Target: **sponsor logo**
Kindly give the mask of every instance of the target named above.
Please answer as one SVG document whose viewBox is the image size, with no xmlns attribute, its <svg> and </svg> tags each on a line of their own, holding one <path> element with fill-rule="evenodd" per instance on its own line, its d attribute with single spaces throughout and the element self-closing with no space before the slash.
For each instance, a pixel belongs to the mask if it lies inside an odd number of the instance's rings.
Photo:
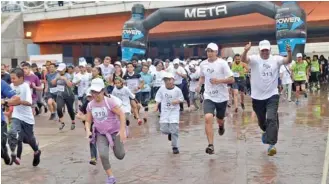
<svg viewBox="0 0 329 184">
<path fill-rule="evenodd" d="M 185 11 L 185 18 L 196 18 L 211 17 L 215 16 L 226 15 L 227 13 L 227 9 L 226 5 L 219 5 L 221 6 L 217 6 L 202 8 L 186 8 Z"/>
<path fill-rule="evenodd" d="M 277 30 L 288 29 L 288 31 L 290 26 L 290 30 L 294 30 L 300 26 L 304 23 L 301 19 L 301 18 L 296 16 L 293 14 L 291 14 L 291 17 L 287 17 L 278 19 L 276 21 L 276 28 Z"/>
<path fill-rule="evenodd" d="M 140 30 L 134 29 L 124 29 L 122 34 L 122 38 L 125 39 L 127 39 L 133 41 L 137 40 L 144 37 L 144 35 Z"/>
</svg>

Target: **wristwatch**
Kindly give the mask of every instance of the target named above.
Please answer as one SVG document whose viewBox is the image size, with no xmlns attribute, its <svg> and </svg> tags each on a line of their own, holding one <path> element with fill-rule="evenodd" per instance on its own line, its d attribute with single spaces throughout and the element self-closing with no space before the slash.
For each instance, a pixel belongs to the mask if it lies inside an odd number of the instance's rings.
<svg viewBox="0 0 329 184">
<path fill-rule="evenodd" d="M 3 105 L 7 107 L 8 107 L 8 102 L 9 101 L 5 100 Z"/>
</svg>

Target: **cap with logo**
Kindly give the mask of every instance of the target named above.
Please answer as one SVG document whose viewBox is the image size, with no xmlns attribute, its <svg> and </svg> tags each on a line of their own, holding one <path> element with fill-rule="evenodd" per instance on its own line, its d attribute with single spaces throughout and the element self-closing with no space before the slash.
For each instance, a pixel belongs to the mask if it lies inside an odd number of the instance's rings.
<svg viewBox="0 0 329 184">
<path fill-rule="evenodd" d="M 260 41 L 259 44 L 259 50 L 266 50 L 264 49 L 270 50 L 271 49 L 271 45 L 269 41 L 267 40 L 262 40 L 264 41 Z"/>
<path fill-rule="evenodd" d="M 218 47 L 217 44 L 213 43 L 210 43 L 206 46 L 208 47 L 204 50 L 210 49 L 214 51 L 218 51 Z"/>
<path fill-rule="evenodd" d="M 57 71 L 62 71 L 66 68 L 66 64 L 64 63 L 60 63 L 57 68 Z"/>
<path fill-rule="evenodd" d="M 100 78 L 95 78 L 97 79 L 93 79 L 91 82 L 90 90 L 93 91 L 100 92 L 103 88 L 104 90 L 105 86 L 104 81 Z"/>
</svg>

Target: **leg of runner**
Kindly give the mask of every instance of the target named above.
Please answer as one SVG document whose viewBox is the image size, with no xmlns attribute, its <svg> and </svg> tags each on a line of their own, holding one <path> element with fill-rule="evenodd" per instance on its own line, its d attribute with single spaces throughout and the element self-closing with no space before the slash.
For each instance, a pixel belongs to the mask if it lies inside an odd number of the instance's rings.
<svg viewBox="0 0 329 184">
<path fill-rule="evenodd" d="M 8 154 L 7 143 L 7 126 L 6 122 L 2 121 L 1 124 L 1 158 L 3 158 L 6 165 L 9 165 L 10 163 L 10 158 Z"/>
<path fill-rule="evenodd" d="M 135 101 L 137 100 L 130 100 L 132 111 L 135 118 L 136 120 L 137 118 L 138 124 L 139 125 L 143 124 L 142 123 L 142 120 L 140 119 L 138 107 L 139 104 Z M 137 98 L 137 93 L 136 96 Z"/>
<path fill-rule="evenodd" d="M 51 114 L 50 118 L 48 119 L 51 120 L 55 120 L 56 116 L 55 109 L 55 102 L 53 98 L 49 98 L 48 101 L 48 107 Z"/>
<path fill-rule="evenodd" d="M 102 135 L 97 135 L 97 145 L 100 157 L 103 167 L 106 172 L 108 176 L 106 183 L 108 184 L 112 184 L 116 183 L 116 180 L 113 174 L 110 163 L 109 158 L 109 142 L 106 136 Z M 114 140 L 113 152 L 114 152 L 115 157 L 121 160 L 124 158 L 125 154 L 124 150 L 123 145 L 120 141 L 120 140 L 119 136 L 115 136 L 117 135 L 113 136 L 112 136 Z"/>
<path fill-rule="evenodd" d="M 189 95 L 190 97 L 190 104 L 191 102 L 194 106 L 196 111 L 197 109 L 198 111 L 199 107 L 197 103 L 197 98 L 198 100 L 197 96 L 197 92 L 193 92 L 191 90 Z"/>
<path fill-rule="evenodd" d="M 74 103 L 74 97 L 72 96 L 73 97 L 69 97 L 65 99 L 64 100 L 66 106 L 72 123 L 71 124 L 71 130 L 74 130 L 75 128 L 75 115 L 73 107 Z"/>
<path fill-rule="evenodd" d="M 304 94 L 304 97 L 307 98 L 308 94 L 307 96 L 307 92 L 305 86 L 305 84 L 304 81 L 301 85 L 301 90 Z"/>
<path fill-rule="evenodd" d="M 286 91 L 287 89 L 287 99 L 290 103 L 291 102 L 291 98 L 292 88 L 292 83 L 286 85 L 287 87 Z M 305 85 L 304 86 L 305 88 Z M 306 91 L 305 92 L 306 94 Z"/>
<path fill-rule="evenodd" d="M 233 92 L 233 98 L 235 111 L 237 114 L 238 110 L 238 96 L 239 92 L 237 88 L 236 90 L 233 86 L 233 90 L 232 88 Z"/>
<path fill-rule="evenodd" d="M 296 91 L 295 96 L 296 94 L 296 104 L 297 106 L 300 102 L 299 101 L 300 92 L 300 88 L 301 84 L 299 82 L 295 81 Z"/>
<path fill-rule="evenodd" d="M 174 154 L 179 154 L 178 144 L 179 132 L 179 124 L 177 123 L 160 123 L 160 131 L 164 134 L 168 135 L 169 138 L 170 136 L 170 140 L 172 144 L 173 155 Z"/>
<path fill-rule="evenodd" d="M 62 96 L 58 96 L 56 100 L 57 104 L 57 112 L 59 119 L 60 127 L 59 125 L 59 130 L 62 130 L 65 126 L 64 120 L 63 119 L 63 115 L 64 117 L 62 110 L 63 112 L 63 108 L 65 104 L 65 101 Z"/>
</svg>

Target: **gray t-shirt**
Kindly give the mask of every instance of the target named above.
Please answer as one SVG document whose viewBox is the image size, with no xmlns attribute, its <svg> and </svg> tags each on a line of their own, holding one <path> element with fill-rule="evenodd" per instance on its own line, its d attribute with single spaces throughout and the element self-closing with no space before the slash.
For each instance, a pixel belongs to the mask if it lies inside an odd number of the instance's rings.
<svg viewBox="0 0 329 184">
<path fill-rule="evenodd" d="M 56 89 L 57 87 L 57 96 L 67 97 L 70 96 L 74 96 L 73 92 L 71 88 L 67 86 L 66 81 L 62 79 L 58 79 L 56 83 L 57 84 Z M 70 75 L 66 73 L 64 75 L 68 80 L 70 77 Z"/>
<path fill-rule="evenodd" d="M 48 84 L 48 91 L 46 92 L 49 92 L 53 94 L 56 94 L 57 92 L 57 90 L 56 85 L 54 85 L 50 82 L 55 79 L 58 73 L 56 72 L 54 73 L 49 73 L 46 75 L 46 79 Z"/>
</svg>

